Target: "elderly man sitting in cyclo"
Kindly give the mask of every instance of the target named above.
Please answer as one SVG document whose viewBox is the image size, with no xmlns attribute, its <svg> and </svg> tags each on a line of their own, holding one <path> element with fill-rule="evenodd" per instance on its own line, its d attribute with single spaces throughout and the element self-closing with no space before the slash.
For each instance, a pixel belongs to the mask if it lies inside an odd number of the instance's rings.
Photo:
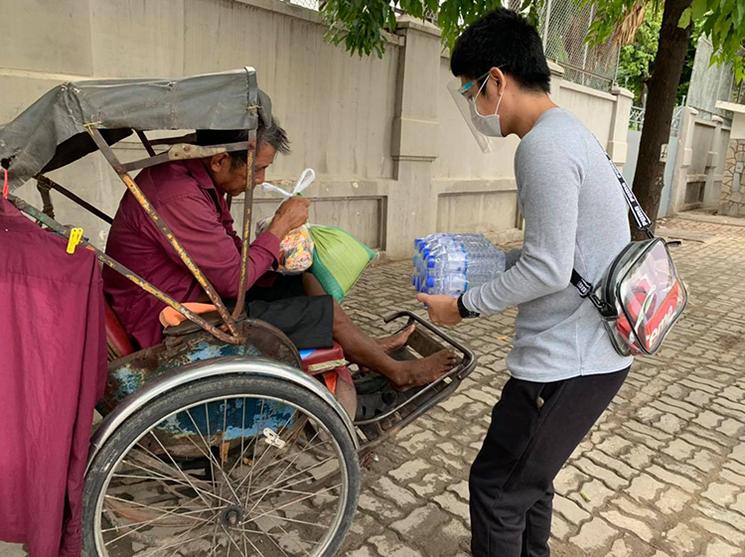
<svg viewBox="0 0 745 557">
<path fill-rule="evenodd" d="M 339 343 L 350 361 L 383 374 L 398 388 L 429 383 L 453 367 L 455 355 L 448 351 L 441 351 L 421 360 L 397 361 L 388 354 L 404 345 L 414 326 L 388 338 L 372 339 L 363 333 L 311 274 L 284 276 L 275 272 L 281 240 L 289 231 L 307 222 L 310 200 L 299 197 L 287 199 L 279 208 L 269 226 L 250 246 L 247 306 L 248 316 L 270 323 L 284 332 L 299 349 L 331 347 L 333 338 Z M 241 241 L 235 232 L 226 197 L 243 194 L 247 176 L 246 151 L 216 154 L 207 158 L 170 162 L 145 169 L 135 178 L 138 185 L 221 296 L 236 299 L 240 265 Z M 131 194 L 127 192 L 122 199 L 109 234 L 106 251 L 111 256 L 177 300 L 184 302 L 203 300 L 204 294 L 193 276 Z M 166 305 L 117 273 L 106 267 L 104 273 L 105 290 L 126 331 L 144 348 L 157 344 L 163 339 L 159 313 Z M 289 153 L 289 143 L 285 132 L 276 122 L 271 128 L 259 128 L 255 181 L 262 184 L 266 169 L 272 164 L 276 153 Z M 247 141 L 246 130 L 198 130 L 197 143 L 204 146 Z"/>
</svg>

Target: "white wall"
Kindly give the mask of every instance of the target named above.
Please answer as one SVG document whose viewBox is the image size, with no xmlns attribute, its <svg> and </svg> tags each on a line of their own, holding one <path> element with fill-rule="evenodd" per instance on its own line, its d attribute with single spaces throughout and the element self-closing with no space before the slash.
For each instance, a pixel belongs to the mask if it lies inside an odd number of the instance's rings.
<svg viewBox="0 0 745 557">
<path fill-rule="evenodd" d="M 275 111 L 291 137 L 293 153 L 279 159 L 267 174 L 270 180 L 289 185 L 305 167 L 313 167 L 320 178 L 310 193 L 316 197 L 311 220 L 345 227 L 373 246 L 386 250 L 391 257 L 407 257 L 414 236 L 436 230 L 483 230 L 514 237 L 519 226 L 512 160 L 517 142 L 513 137 L 503 141 L 495 154 L 481 154 L 444 87 L 451 77 L 436 27 L 403 17 L 397 35 L 388 36 L 384 58 L 353 56 L 323 41 L 324 29 L 316 12 L 272 0 L 38 0 L 32 2 L 0 0 L 0 12 L 7 23 L 0 36 L 0 88 L 3 92 L 0 122 L 10 120 L 49 88 L 60 82 L 100 77 L 179 76 L 252 65 L 258 69 L 259 85 L 271 95 Z M 626 131 L 631 102 L 625 90 L 604 93 L 563 81 L 561 67 L 553 66 L 553 98 L 578 116 L 606 144 L 615 161 L 623 166 L 626 155 Z M 112 215 L 124 190 L 114 172 L 96 154 L 51 175 Z M 87 235 L 102 245 L 108 231 L 101 223 L 53 193 L 59 221 L 84 226 Z M 116 150 L 121 159 L 130 160 L 143 154 L 136 141 L 123 141 Z M 271 214 L 277 200 L 258 194 L 256 216 Z M 33 183 L 21 189 L 26 199 L 39 202 Z M 236 216 L 242 212 L 240 198 L 234 204 Z"/>
</svg>

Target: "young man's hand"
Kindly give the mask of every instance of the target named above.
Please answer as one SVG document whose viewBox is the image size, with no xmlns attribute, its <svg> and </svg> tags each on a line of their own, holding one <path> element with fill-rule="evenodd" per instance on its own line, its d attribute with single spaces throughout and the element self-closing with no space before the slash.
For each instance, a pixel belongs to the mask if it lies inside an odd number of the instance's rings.
<svg viewBox="0 0 745 557">
<path fill-rule="evenodd" d="M 288 199 L 282 203 L 275 214 L 271 223 L 267 230 L 281 240 L 292 230 L 301 226 L 308 221 L 308 211 L 311 201 L 309 198 L 295 196 Z"/>
<path fill-rule="evenodd" d="M 427 305 L 430 320 L 435 324 L 450 326 L 458 324 L 462 319 L 457 304 L 457 299 L 446 295 L 430 295 L 421 293 L 416 296 L 417 300 Z"/>
</svg>

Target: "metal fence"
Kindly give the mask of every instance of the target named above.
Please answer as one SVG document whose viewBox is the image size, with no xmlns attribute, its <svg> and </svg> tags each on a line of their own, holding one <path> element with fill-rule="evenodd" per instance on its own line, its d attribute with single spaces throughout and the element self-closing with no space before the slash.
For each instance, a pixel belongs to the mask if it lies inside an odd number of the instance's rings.
<svg viewBox="0 0 745 557">
<path fill-rule="evenodd" d="M 713 48 L 707 37 L 703 36 L 698 41 L 687 97 L 685 104 L 699 110 L 700 115 L 706 118 L 717 115 L 729 120 L 729 115 L 726 111 L 716 108 L 716 103 L 721 100 L 728 101 L 738 93 L 734 83 L 734 73 L 731 64 L 712 65 L 710 62 Z"/>
<path fill-rule="evenodd" d="M 547 58 L 555 61 L 565 68 L 564 78 L 571 81 L 601 90 L 610 90 L 615 81 L 620 48 L 611 41 L 598 46 L 589 46 L 585 40 L 590 26 L 595 16 L 595 7 L 580 6 L 575 0 L 546 0 L 539 26 Z"/>
<path fill-rule="evenodd" d="M 629 123 L 629 129 L 636 130 L 641 130 L 645 114 L 645 110 L 644 107 L 632 106 L 630 114 Z"/>
<path fill-rule="evenodd" d="M 539 24 L 539 31 L 543 39 L 544 48 L 547 58 L 560 64 L 565 70 L 564 79 L 597 89 L 609 91 L 615 82 L 620 47 L 611 41 L 599 46 L 590 46 L 584 41 L 595 15 L 595 7 L 580 6 L 576 0 L 545 0 Z M 287 3 L 318 11 L 324 0 L 281 0 Z M 523 0 L 502 0 L 503 5 L 513 9 L 520 9 Z M 399 11 L 397 2 L 391 1 L 394 8 Z"/>
</svg>

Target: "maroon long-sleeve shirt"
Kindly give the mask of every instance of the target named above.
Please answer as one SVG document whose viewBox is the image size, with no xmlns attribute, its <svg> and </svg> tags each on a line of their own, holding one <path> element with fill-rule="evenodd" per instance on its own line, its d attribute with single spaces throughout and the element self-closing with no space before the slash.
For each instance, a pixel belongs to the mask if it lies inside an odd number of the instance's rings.
<svg viewBox="0 0 745 557">
<path fill-rule="evenodd" d="M 222 297 L 236 298 L 240 266 L 241 241 L 233 229 L 233 220 L 223 194 L 214 186 L 202 159 L 166 163 L 143 170 L 136 178 L 136 182 L 191 257 Z M 194 301 L 204 296 L 201 288 L 180 258 L 131 194 L 127 192 L 122 199 L 109 234 L 106 253 L 144 278 L 179 302 Z M 155 345 L 162 340 L 162 328 L 157 316 L 166 305 L 107 266 L 103 273 L 105 293 L 126 330 L 143 347 Z M 248 287 L 273 268 L 278 256 L 280 242 L 272 233 L 264 232 L 251 245 L 248 272 Z"/>
</svg>

